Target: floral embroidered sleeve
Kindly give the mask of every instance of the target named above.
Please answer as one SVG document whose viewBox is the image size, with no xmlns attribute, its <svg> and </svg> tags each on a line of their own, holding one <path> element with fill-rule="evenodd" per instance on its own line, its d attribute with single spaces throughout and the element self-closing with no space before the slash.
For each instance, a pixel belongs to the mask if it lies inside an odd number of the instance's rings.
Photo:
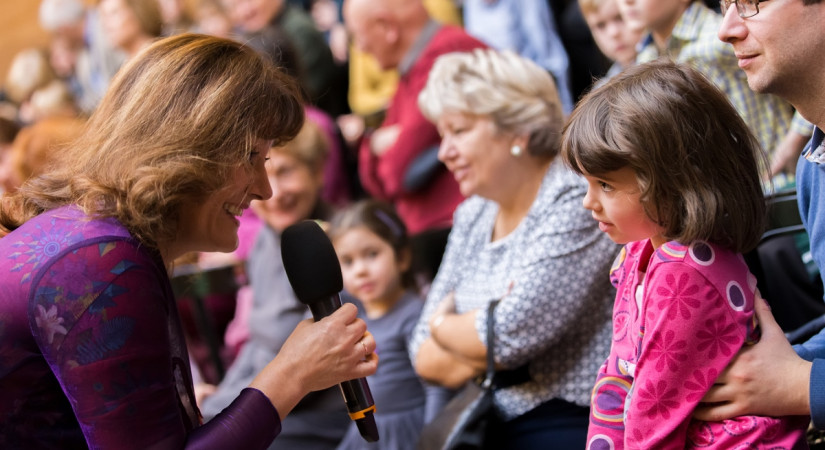
<svg viewBox="0 0 825 450">
<path fill-rule="evenodd" d="M 173 298 L 165 291 L 160 267 L 130 242 L 102 240 L 98 243 L 68 250 L 33 281 L 33 297 L 29 304 L 30 323 L 37 343 L 68 398 L 90 448 L 225 448 L 236 444 L 245 448 L 266 448 L 280 431 L 280 418 L 268 398 L 255 389 L 245 389 L 236 401 L 208 424 L 200 427 L 186 418 L 198 415 L 193 411 L 185 412 L 187 402 L 179 402 L 179 393 L 191 391 L 188 362 L 174 355 L 173 349 L 182 343 Z"/>
<path fill-rule="evenodd" d="M 148 447 L 165 437 L 176 435 L 185 440 L 185 426 L 182 420 L 172 370 L 185 370 L 174 366 L 171 350 L 168 309 L 172 307 L 159 282 L 155 264 L 130 243 L 105 241 L 68 251 L 33 281 L 33 297 L 29 303 L 29 314 L 36 341 L 70 401 L 89 445 L 93 447 Z"/>
<path fill-rule="evenodd" d="M 692 412 L 707 390 L 745 341 L 751 314 L 751 297 L 740 293 L 733 302 L 727 292 L 721 292 L 696 269 L 681 263 L 660 264 L 647 275 L 642 311 L 643 319 L 640 334 L 642 344 L 636 367 L 630 402 L 626 410 L 624 441 L 626 448 L 683 448 L 686 442 Z"/>
</svg>

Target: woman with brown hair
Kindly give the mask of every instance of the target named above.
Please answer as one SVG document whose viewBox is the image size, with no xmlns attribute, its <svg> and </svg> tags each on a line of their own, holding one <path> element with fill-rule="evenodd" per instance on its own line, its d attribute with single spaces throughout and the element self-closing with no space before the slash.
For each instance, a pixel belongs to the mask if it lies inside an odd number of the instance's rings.
<svg viewBox="0 0 825 450">
<path fill-rule="evenodd" d="M 276 356 L 222 414 L 203 426 L 195 403 L 186 347 L 167 274 L 174 259 L 189 251 L 231 251 L 237 244 L 238 217 L 254 201 L 272 196 L 264 165 L 270 146 L 294 138 L 304 118 L 296 84 L 246 46 L 232 41 L 199 35 L 181 35 L 156 42 L 135 57 L 119 73 L 81 138 L 60 154 L 56 170 L 29 179 L 14 195 L 4 197 L 0 209 L 0 254 L 0 359 L 3 363 L 0 384 L 0 447 L 185 448 L 264 448 L 280 433 L 281 420 L 305 394 L 349 379 L 367 376 L 376 370 L 375 343 L 354 308 L 347 305 L 319 323 L 301 322 Z"/>
</svg>

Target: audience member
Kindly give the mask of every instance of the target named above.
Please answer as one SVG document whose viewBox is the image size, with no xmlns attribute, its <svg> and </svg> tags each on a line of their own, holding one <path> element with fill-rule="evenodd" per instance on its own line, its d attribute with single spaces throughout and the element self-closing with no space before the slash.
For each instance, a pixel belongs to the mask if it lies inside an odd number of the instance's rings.
<svg viewBox="0 0 825 450">
<path fill-rule="evenodd" d="M 641 39 L 641 32 L 626 25 L 620 13 L 618 6 L 618 0 L 578 0 L 578 4 L 585 20 L 600 51 L 613 63 L 603 78 L 596 81 L 596 86 L 601 85 L 620 72 L 635 63 L 636 55 L 636 47 Z"/>
<path fill-rule="evenodd" d="M 468 199 L 457 208 L 444 259 L 430 290 L 410 348 L 416 371 L 426 380 L 455 389 L 485 372 L 488 347 L 493 346 L 499 381 L 494 400 L 499 421 L 488 427 L 485 448 L 545 449 L 550 448 L 584 448 L 593 375 L 610 348 L 610 303 L 616 292 L 605 275 L 619 248 L 601 231 L 581 204 L 587 187 L 583 179 L 567 169 L 557 157 L 564 114 L 551 76 L 540 66 L 513 53 L 478 49 L 473 52 L 445 55 L 437 60 L 419 100 L 423 112 L 436 123 L 443 138 L 439 153 Z M 495 311 L 495 342 L 486 342 L 488 302 L 500 299 Z"/>
<path fill-rule="evenodd" d="M 287 278 L 281 258 L 280 237 L 285 228 L 306 219 L 328 219 L 331 214 L 329 206 L 320 200 L 324 165 L 328 150 L 321 130 L 308 120 L 295 140 L 270 150 L 266 170 L 273 194 L 269 200 L 252 203 L 253 209 L 265 224 L 258 233 L 247 261 L 247 271 L 252 295 L 247 324 L 232 324 L 246 328 L 249 336 L 214 394 L 206 398 L 202 404 L 203 415 L 208 420 L 216 416 L 235 399 L 238 395 L 274 357 L 284 350 L 284 345 L 292 330 L 308 316 L 307 306 L 297 299 Z M 350 423 L 339 389 L 337 387 L 312 393 L 294 407 L 290 415 L 282 419 L 283 431 L 270 448 L 334 449 L 342 439 Z"/>
<path fill-rule="evenodd" d="M 25 123 L 35 123 L 45 118 L 58 116 L 63 117 L 78 117 L 81 113 L 78 108 L 77 104 L 69 86 L 61 80 L 55 79 L 46 85 L 38 89 L 33 92 L 30 99 L 25 108 L 20 108 L 20 119 Z"/>
<path fill-rule="evenodd" d="M 353 172 L 357 172 L 357 151 L 365 132 L 380 127 L 391 99 L 397 88 L 399 78 L 398 69 L 382 69 L 373 56 L 363 52 L 354 45 L 349 44 L 349 51 L 348 67 L 349 65 L 348 104 L 352 113 L 338 116 L 336 121 L 352 157 L 350 162 Z M 442 24 L 461 26 L 461 14 L 454 0 L 421 0 L 433 20 Z M 364 191 L 360 183 L 354 183 L 353 191 L 359 193 Z"/>
<path fill-rule="evenodd" d="M 353 449 L 379 449 L 394 450 L 415 449 L 424 424 L 430 421 L 446 402 L 449 391 L 443 388 L 423 383 L 413 369 L 409 355 L 409 342 L 421 312 L 423 302 L 417 291 L 411 269 L 411 252 L 406 227 L 389 204 L 374 200 L 362 200 L 334 216 L 328 232 L 340 261 L 345 291 L 356 299 L 366 323 L 376 342 L 377 349 L 381 354 L 381 365 L 376 373 L 367 379 L 377 408 L 375 414 L 380 437 L 377 444 L 368 444 L 361 436 L 355 423 L 352 423 L 338 450 Z"/>
<path fill-rule="evenodd" d="M 101 0 L 98 6 L 100 13 L 100 19 L 105 33 L 112 45 L 125 52 L 127 58 L 133 57 L 156 38 L 161 36 L 163 24 L 159 6 L 157 0 Z"/>
<path fill-rule="evenodd" d="M 760 144 L 769 154 L 769 164 L 773 159 L 780 142 L 789 132 L 794 109 L 785 101 L 773 95 L 756 93 L 748 87 L 745 75 L 739 67 L 735 53 L 731 47 L 718 40 L 716 35 L 723 17 L 698 0 L 618 0 L 621 13 L 627 25 L 632 29 L 646 31 L 637 58 L 638 63 L 650 61 L 661 56 L 669 57 L 675 61 L 688 63 L 706 76 L 723 91 L 757 137 Z M 767 165 L 762 171 L 768 172 Z"/>
<path fill-rule="evenodd" d="M 349 175 L 346 168 L 346 156 L 342 147 L 342 139 L 336 123 L 326 112 L 308 103 L 305 107 L 307 114 L 307 119 L 318 125 L 323 132 L 328 150 L 324 170 L 323 186 L 321 195 L 323 200 L 333 205 L 340 206 L 349 202 L 351 198 Z M 297 79 L 302 79 L 305 71 L 300 64 L 298 53 L 287 37 L 276 28 L 268 27 L 247 40 L 247 44 L 265 54 L 278 66 Z"/>
<path fill-rule="evenodd" d="M 194 22 L 193 29 L 198 32 L 219 37 L 231 37 L 233 27 L 231 19 L 220 0 L 195 0 L 193 7 L 193 18 Z"/>
<path fill-rule="evenodd" d="M 594 79 L 598 79 L 604 76 L 610 67 L 611 63 L 601 52 L 596 44 L 579 7 L 577 0 L 548 0 L 558 21 L 559 34 L 565 47 L 570 61 L 571 87 L 573 99 L 577 100 L 592 87 Z"/>
<path fill-rule="evenodd" d="M 366 119 L 366 127 L 374 128 L 381 124 L 380 118 L 376 124 L 369 120 L 374 117 L 382 117 L 396 89 L 398 81 L 398 71 L 394 69 L 382 69 L 374 57 L 359 50 L 354 44 L 349 47 L 349 80 L 348 99 L 350 108 L 354 114 Z M 422 2 L 433 20 L 445 25 L 462 26 L 461 16 L 457 6 L 452 0 L 423 0 Z M 362 137 L 365 124 L 363 119 L 356 129 L 360 132 L 345 135 L 354 143 Z"/>
<path fill-rule="evenodd" d="M 469 34 L 480 39 L 492 47 L 502 50 L 510 50 L 535 62 L 550 72 L 554 78 L 565 115 L 569 114 L 573 107 L 574 102 L 570 90 L 568 56 L 556 29 L 556 20 L 547 0 L 463 0 L 463 15 L 465 28 Z"/>
<path fill-rule="evenodd" d="M 782 3 L 725 0 L 722 5 L 724 19 L 718 33 L 720 39 L 731 44 L 752 89 L 758 92 L 775 94 L 790 102 L 801 115 L 815 124 L 813 137 L 802 153 L 796 169 L 796 179 L 801 217 L 810 237 L 812 256 L 820 270 L 821 277 L 825 277 L 825 229 L 822 225 L 822 209 L 825 205 L 823 167 L 825 116 L 821 107 L 825 102 L 825 82 L 818 68 L 819 56 L 825 55 L 825 30 L 820 25 L 825 18 L 825 2 L 813 0 L 793 0 Z M 731 367 L 722 373 L 703 401 L 708 403 L 697 409 L 697 417 L 707 420 L 717 420 L 743 414 L 775 415 L 811 414 L 814 427 L 825 430 L 825 333 L 820 333 L 805 343 L 792 348 L 772 317 L 766 303 L 758 302 L 756 310 L 763 333 L 759 343 L 742 349 Z M 781 302 L 794 302 L 794 298 L 782 298 Z"/>
<path fill-rule="evenodd" d="M 311 7 L 310 12 L 317 29 L 323 33 L 327 43 L 329 46 L 336 63 L 345 63 L 348 59 L 348 53 L 349 39 L 345 27 L 342 22 L 342 17 L 341 12 L 343 0 L 313 0 Z"/>
<path fill-rule="evenodd" d="M 335 98 L 336 92 L 330 92 L 337 70 L 330 50 L 322 34 L 316 29 L 313 21 L 306 11 L 289 3 L 285 0 L 223 0 L 231 19 L 242 35 L 242 39 L 250 39 L 272 27 L 286 37 L 294 47 L 299 57 L 302 76 L 301 82 L 305 88 L 311 102 L 332 115 L 337 115 L 332 106 L 337 102 Z"/>
<path fill-rule="evenodd" d="M 156 0 L 160 11 L 162 26 L 162 35 L 167 36 L 189 31 L 195 26 L 187 8 L 186 0 Z"/>
<path fill-rule="evenodd" d="M 741 345 L 758 342 L 759 328 L 753 316 L 753 301 L 756 283 L 740 253 L 752 250 L 761 238 L 766 211 L 758 160 L 766 157 L 746 124 L 719 89 L 691 67 L 662 60 L 631 68 L 581 99 L 566 126 L 562 140 L 562 155 L 566 163 L 589 181 L 584 204 L 610 239 L 625 246 L 609 275 L 618 290 L 613 310 L 614 330 L 610 355 L 598 373 L 592 397 L 587 449 L 688 448 L 730 449 L 739 447 L 796 449 L 804 447 L 808 415 L 778 419 L 746 416 L 718 422 L 701 422 L 692 418 L 693 410 Z"/>
<path fill-rule="evenodd" d="M 27 115 L 28 104 L 33 94 L 36 90 L 45 86 L 57 78 L 51 65 L 46 51 L 39 48 L 32 47 L 21 50 L 14 55 L 7 73 L 3 87 L 6 97 L 18 107 L 18 115 L 17 119 L 25 123 L 29 123 L 23 120 Z M 24 117 L 20 117 L 21 109 Z"/>
<path fill-rule="evenodd" d="M 484 47 L 483 43 L 470 36 L 458 27 L 439 24 L 431 19 L 421 0 L 346 0 L 344 4 L 345 23 L 352 34 L 355 46 L 373 56 L 382 69 L 399 69 L 400 80 L 381 126 L 365 136 L 360 145 L 358 169 L 361 183 L 369 195 L 393 203 L 411 234 L 413 253 L 413 271 L 426 281 L 431 280 L 440 263 L 455 208 L 463 200 L 455 179 L 436 161 L 435 155 L 440 138 L 434 125 L 428 122 L 418 109 L 417 98 L 426 81 L 435 59 L 440 55 Z M 426 168 L 414 183 L 405 179 L 417 159 L 423 157 Z"/>
<path fill-rule="evenodd" d="M 265 172 L 266 152 L 273 144 L 289 140 L 298 132 L 304 117 L 296 84 L 241 43 L 204 36 L 182 35 L 159 41 L 139 54 L 117 75 L 82 137 L 62 153 L 54 171 L 29 179 L 16 195 L 2 197 L 0 253 L 7 256 L 0 261 L 0 315 L 2 319 L 0 356 L 7 368 L 0 377 L 0 446 L 7 448 L 80 447 L 101 448 L 265 448 L 281 431 L 281 422 L 304 395 L 349 379 L 371 375 L 376 369 L 375 343 L 352 305 L 346 305 L 321 322 L 301 321 L 279 352 L 229 407 L 207 424 L 200 425 L 186 349 L 167 274 L 172 261 L 189 251 L 231 251 L 237 244 L 237 217 L 255 200 L 268 199 L 272 194 Z"/>
<path fill-rule="evenodd" d="M 59 76 L 68 81 L 79 108 L 85 113 L 91 113 L 99 102 L 105 92 L 109 82 L 126 57 L 110 43 L 103 30 L 96 7 L 88 6 L 81 0 L 42 0 L 39 9 L 39 22 L 42 28 L 50 34 L 51 62 Z"/>
<path fill-rule="evenodd" d="M 50 162 L 54 160 L 56 155 L 62 152 L 64 147 L 70 144 L 79 137 L 84 125 L 84 121 L 73 117 L 57 116 L 41 120 L 20 130 L 13 142 L 6 156 L 0 165 L 0 184 L 5 192 L 14 192 L 29 178 L 45 172 Z"/>
</svg>

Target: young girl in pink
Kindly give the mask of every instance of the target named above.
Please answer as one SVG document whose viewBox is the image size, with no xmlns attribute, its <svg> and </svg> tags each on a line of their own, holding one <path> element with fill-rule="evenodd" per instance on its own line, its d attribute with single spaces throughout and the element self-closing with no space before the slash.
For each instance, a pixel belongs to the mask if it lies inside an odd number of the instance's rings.
<svg viewBox="0 0 825 450">
<path fill-rule="evenodd" d="M 592 394 L 587 449 L 662 449 L 666 448 L 783 449 L 807 448 L 804 431 L 810 418 L 743 416 L 721 422 L 703 422 L 692 418 L 693 410 L 741 346 L 757 342 L 760 333 L 753 310 L 756 282 L 740 253 L 753 249 L 760 239 L 766 212 L 758 166 L 764 156 L 750 131 L 722 92 L 692 68 L 661 60 L 631 68 L 588 95 L 578 105 L 563 133 L 562 153 L 564 161 L 588 180 L 588 192 L 582 202 L 614 242 L 626 244 L 609 274 L 618 291 L 613 312 L 613 341 L 610 355 L 600 370 Z"/>
</svg>

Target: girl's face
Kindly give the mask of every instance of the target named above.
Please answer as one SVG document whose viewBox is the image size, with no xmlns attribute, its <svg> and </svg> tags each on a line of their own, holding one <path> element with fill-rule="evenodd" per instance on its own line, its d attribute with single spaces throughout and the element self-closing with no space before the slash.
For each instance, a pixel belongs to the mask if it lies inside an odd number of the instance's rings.
<svg viewBox="0 0 825 450">
<path fill-rule="evenodd" d="M 495 196 L 501 192 L 502 177 L 514 171 L 507 170 L 515 159 L 509 152 L 513 142 L 513 137 L 502 133 L 497 133 L 495 125 L 491 118 L 458 112 L 445 111 L 437 120 L 437 126 L 442 137 L 438 157 L 452 173 L 459 186 L 460 192 L 466 197 L 476 195 L 495 200 Z"/>
<path fill-rule="evenodd" d="M 344 287 L 349 293 L 360 300 L 368 311 L 384 312 L 398 300 L 403 292 L 403 287 L 401 283 L 401 274 L 409 268 L 410 262 L 408 257 L 398 258 L 391 245 L 365 226 L 359 226 L 346 231 L 335 239 L 333 243 L 341 265 Z"/>
<path fill-rule="evenodd" d="M 592 212 L 593 218 L 598 221 L 600 230 L 606 233 L 615 243 L 624 244 L 650 238 L 653 245 L 657 248 L 665 242 L 661 227 L 648 217 L 640 201 L 640 192 L 636 176 L 632 168 L 626 167 L 600 176 L 584 175 L 588 183 L 588 190 L 583 202 L 583 206 Z"/>
<path fill-rule="evenodd" d="M 269 200 L 253 203 L 253 211 L 272 228 L 280 232 L 289 226 L 309 218 L 320 196 L 323 178 L 323 173 L 316 173 L 306 164 L 289 154 L 274 149 L 269 151 L 270 160 L 266 163 L 266 171 L 273 194 Z"/>
</svg>

